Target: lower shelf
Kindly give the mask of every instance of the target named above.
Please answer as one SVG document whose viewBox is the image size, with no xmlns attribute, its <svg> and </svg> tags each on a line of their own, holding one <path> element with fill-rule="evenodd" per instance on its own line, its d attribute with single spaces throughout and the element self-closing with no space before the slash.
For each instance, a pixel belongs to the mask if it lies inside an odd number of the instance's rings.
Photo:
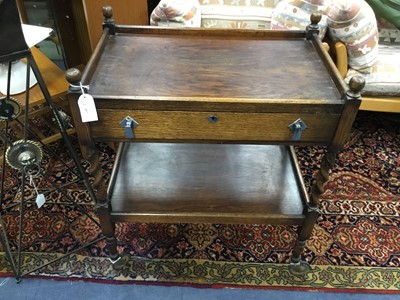
<svg viewBox="0 0 400 300">
<path fill-rule="evenodd" d="M 112 205 L 111 220 L 117 222 L 140 222 L 231 223 L 254 224 L 261 223 L 284 224 L 301 224 L 304 219 L 304 208 L 307 198 L 301 177 L 293 151 L 290 147 L 270 145 L 204 144 L 138 143 L 122 143 L 119 148 L 109 188 L 109 196 Z"/>
</svg>

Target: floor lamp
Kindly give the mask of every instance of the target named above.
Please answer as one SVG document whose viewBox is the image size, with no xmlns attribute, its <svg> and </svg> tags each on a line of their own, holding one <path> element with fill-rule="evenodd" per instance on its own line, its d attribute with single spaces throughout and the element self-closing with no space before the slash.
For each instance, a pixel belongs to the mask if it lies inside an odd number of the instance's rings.
<svg viewBox="0 0 400 300">
<path fill-rule="evenodd" d="M 5 123 L 4 132 L 0 131 L 0 137 L 4 144 L 0 205 L 0 242 L 3 246 L 5 254 L 18 283 L 22 277 L 63 258 L 72 253 L 67 253 L 62 256 L 27 271 L 22 272 L 22 247 L 21 243 L 24 227 L 25 187 L 33 176 L 42 176 L 44 180 L 50 180 L 43 172 L 40 167 L 43 155 L 42 149 L 46 146 L 39 141 L 28 139 L 33 134 L 27 126 L 29 110 L 29 90 L 31 83 L 31 69 L 58 126 L 76 170 L 77 179 L 74 183 L 78 182 L 84 185 L 91 198 L 95 200 L 95 195 L 80 160 L 76 154 L 66 130 L 64 117 L 57 108 L 53 101 L 25 39 L 17 7 L 15 0 L 0 0 L 0 41 L 7 41 L 0 48 L 0 64 L 8 64 L 7 80 L 4 97 L 0 97 L 0 120 Z M 16 170 L 20 176 L 20 188 L 21 198 L 19 202 L 19 239 L 16 256 L 10 249 L 7 237 L 7 226 L 2 217 L 4 189 L 5 168 L 9 166 Z M 26 58 L 25 104 L 23 109 L 21 104 L 11 96 L 13 62 Z M 54 191 L 60 192 L 63 197 L 82 213 L 86 215 L 99 226 L 97 221 L 81 206 L 74 201 L 71 196 L 63 191 L 63 187 L 51 182 Z M 17 122 L 23 129 L 23 138 L 13 142 L 7 133 L 10 121 Z M 98 236 L 96 239 L 74 250 L 76 252 L 104 238 Z M 38 194 L 36 198 L 37 205 L 43 204 L 43 195 Z M 23 123 L 18 118 L 23 114 Z"/>
</svg>

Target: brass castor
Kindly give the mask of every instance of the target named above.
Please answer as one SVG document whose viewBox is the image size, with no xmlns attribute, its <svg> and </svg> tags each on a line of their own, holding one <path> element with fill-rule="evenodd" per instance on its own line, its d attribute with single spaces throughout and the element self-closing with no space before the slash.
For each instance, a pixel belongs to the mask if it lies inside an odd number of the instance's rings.
<svg viewBox="0 0 400 300">
<path fill-rule="evenodd" d="M 112 264 L 114 269 L 116 270 L 120 270 L 128 264 L 130 257 L 130 255 L 128 254 L 122 254 L 116 260 L 112 260 L 110 257 L 109 260 L 110 260 Z"/>
<path fill-rule="evenodd" d="M 311 269 L 310 265 L 307 262 L 301 261 L 297 263 L 291 263 L 289 266 L 289 270 L 291 274 L 298 276 L 304 275 L 308 273 Z"/>
</svg>

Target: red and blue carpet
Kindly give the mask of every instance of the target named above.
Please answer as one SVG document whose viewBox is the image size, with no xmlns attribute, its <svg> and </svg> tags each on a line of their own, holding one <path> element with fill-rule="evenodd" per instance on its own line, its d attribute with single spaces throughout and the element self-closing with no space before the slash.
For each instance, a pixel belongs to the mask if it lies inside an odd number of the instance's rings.
<svg viewBox="0 0 400 300">
<path fill-rule="evenodd" d="M 297 234 L 295 226 L 280 226 L 249 224 L 235 225 L 207 224 L 118 224 L 116 228 L 120 252 L 131 254 L 131 259 L 122 270 L 114 270 L 108 258 L 104 239 L 75 254 L 70 255 L 31 274 L 44 277 L 89 280 L 117 283 L 149 283 L 266 288 L 393 293 L 400 293 L 400 118 L 396 115 L 360 112 L 353 127 L 351 136 L 343 151 L 339 155 L 321 202 L 321 215 L 304 252 L 304 259 L 311 264 L 311 271 L 305 276 L 295 276 L 289 273 L 287 266 Z M 28 203 L 24 215 L 24 234 L 19 242 L 19 206 L 9 205 L 20 201 L 18 173 L 8 169 L 3 180 L 6 192 L 2 201 L 2 214 L 6 227 L 11 250 L 15 251 L 20 241 L 23 248 L 23 270 L 27 271 L 101 236 L 98 226 L 87 216 L 79 211 L 58 192 L 47 195 L 48 202 L 41 208 Z M 68 156 L 63 153 L 64 147 L 61 143 L 53 146 L 59 157 L 44 156 L 43 165 L 55 182 L 62 184 L 73 180 L 75 175 L 60 160 L 72 165 Z M 313 172 L 318 168 L 317 162 L 326 149 L 322 147 L 298 147 L 297 151 L 306 184 L 310 185 Z M 67 192 L 94 216 L 94 208 L 86 191 L 78 184 L 69 185 Z M 105 145 L 101 145 L 105 176 L 109 176 L 115 153 Z M 4 254 L 0 251 L 0 275 L 7 276 L 13 275 Z M 37 184 L 39 190 L 46 191 L 50 186 L 44 181 Z M 35 192 L 28 189 L 26 197 Z"/>
</svg>

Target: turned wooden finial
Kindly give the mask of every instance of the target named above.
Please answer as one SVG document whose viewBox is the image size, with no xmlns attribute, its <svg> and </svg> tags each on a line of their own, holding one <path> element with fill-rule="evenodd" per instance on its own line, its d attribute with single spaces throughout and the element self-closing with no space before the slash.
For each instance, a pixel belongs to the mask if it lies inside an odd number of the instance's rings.
<svg viewBox="0 0 400 300">
<path fill-rule="evenodd" d="M 80 90 L 80 85 L 82 77 L 82 73 L 79 69 L 75 68 L 71 68 L 67 70 L 66 69 L 65 76 L 67 81 L 69 82 L 71 91 Z"/>
<path fill-rule="evenodd" d="M 365 85 L 365 81 L 364 77 L 360 76 L 354 76 L 350 79 L 349 84 L 349 90 L 347 91 L 347 95 L 352 98 L 360 98 L 361 96 L 361 92 Z"/>
<path fill-rule="evenodd" d="M 71 84 L 75 84 L 80 82 L 82 78 L 82 74 L 80 70 L 76 68 L 71 68 L 67 70 L 66 70 L 65 74 L 67 81 Z"/>
<path fill-rule="evenodd" d="M 311 14 L 310 18 L 311 24 L 309 24 L 306 28 L 306 35 L 307 39 L 311 39 L 311 37 L 315 34 L 319 35 L 319 27 L 318 23 L 320 22 L 322 18 L 322 14 L 318 12 L 315 12 Z"/>
<path fill-rule="evenodd" d="M 102 9 L 104 18 L 103 25 L 103 29 L 106 28 L 108 28 L 109 29 L 111 34 L 115 34 L 115 20 L 112 18 L 113 14 L 112 7 L 110 6 L 104 6 Z"/>
<path fill-rule="evenodd" d="M 318 24 L 321 20 L 322 18 L 322 14 L 319 12 L 315 12 L 313 13 L 312 13 L 310 17 L 311 25 L 312 26 L 317 26 L 318 29 Z"/>
<path fill-rule="evenodd" d="M 112 7 L 110 6 L 105 6 L 102 8 L 103 14 L 105 21 L 108 20 L 112 19 L 113 14 Z"/>
</svg>

